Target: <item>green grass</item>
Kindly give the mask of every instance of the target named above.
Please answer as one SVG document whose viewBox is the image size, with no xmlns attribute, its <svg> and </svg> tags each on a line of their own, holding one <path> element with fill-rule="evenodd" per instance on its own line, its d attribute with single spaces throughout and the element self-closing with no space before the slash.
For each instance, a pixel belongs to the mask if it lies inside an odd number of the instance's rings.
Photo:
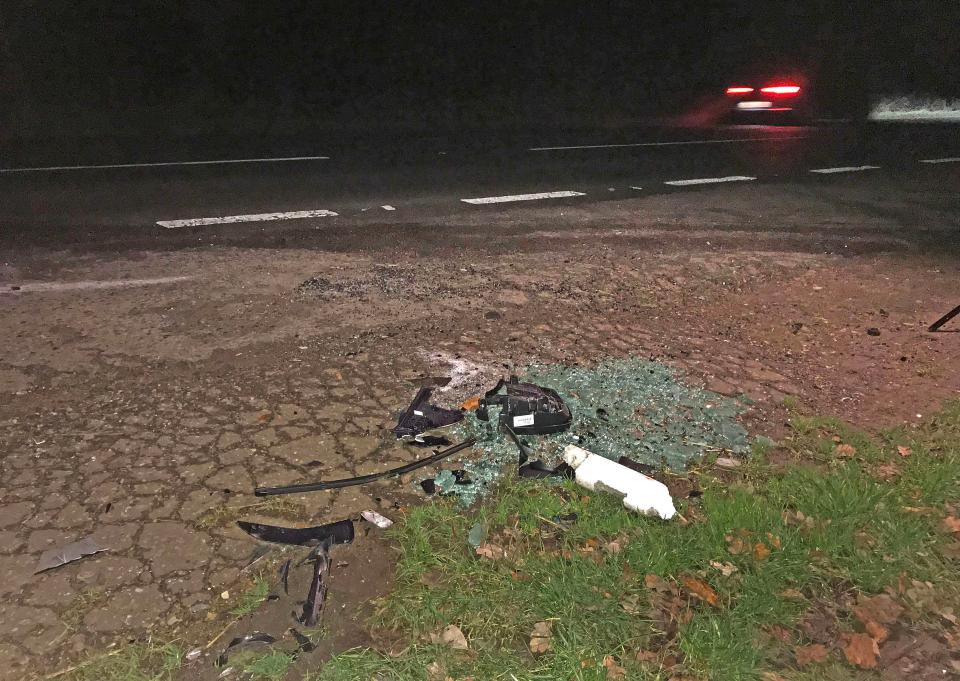
<svg viewBox="0 0 960 681">
<path fill-rule="evenodd" d="M 284 678 L 295 659 L 293 654 L 278 650 L 275 650 L 261 654 L 237 655 L 230 665 L 242 670 L 246 678 L 273 681 L 278 681 Z"/>
<path fill-rule="evenodd" d="M 250 589 L 241 594 L 236 605 L 230 612 L 237 617 L 242 617 L 252 613 L 258 609 L 266 600 L 269 595 L 270 584 L 260 573 L 254 577 L 253 584 Z"/>
<path fill-rule="evenodd" d="M 960 403 L 952 404 L 918 430 L 886 432 L 872 438 L 832 419 L 795 418 L 792 436 L 784 442 L 804 463 L 785 469 L 765 466 L 763 447 L 732 484 L 703 471 L 699 479 L 704 492 L 699 509 L 680 508 L 691 523 L 654 521 L 624 511 L 618 499 L 604 493 L 588 493 L 574 485 L 509 479 L 489 502 L 469 515 L 450 502 L 415 507 L 392 531 L 399 547 L 396 589 L 381 602 L 374 626 L 400 633 L 411 646 L 397 658 L 366 650 L 354 650 L 334 658 L 314 678 L 325 681 L 365 678 L 428 679 L 427 666 L 434 662 L 452 678 L 503 679 L 607 679 L 603 658 L 612 654 L 634 679 L 665 679 L 680 672 L 711 679 L 760 679 L 763 671 L 774 669 L 792 679 L 861 678 L 835 654 L 829 663 L 800 673 L 784 666 L 790 652 L 760 634 L 766 625 L 793 626 L 813 601 L 831 602 L 837 588 L 876 594 L 903 576 L 936 584 L 940 604 L 960 605 L 960 575 L 942 549 L 950 540 L 939 527 L 949 505 L 960 501 Z M 692 576 L 710 583 L 720 597 L 719 607 L 694 604 L 691 619 L 665 638 L 647 603 L 651 593 L 643 583 L 648 573 L 670 580 Z M 488 539 L 508 548 L 508 558 L 492 561 L 474 556 L 465 538 L 477 520 L 488 525 Z M 468 655 L 428 644 L 429 634 L 456 623 L 471 642 Z M 535 658 L 525 648 L 535 622 L 554 620 L 552 650 Z M 673 650 L 682 662 L 670 672 L 633 660 L 636 650 Z M 574 512 L 580 519 L 553 541 L 542 532 L 555 530 L 550 518 Z M 857 448 L 853 459 L 836 459 L 834 437 Z M 887 481 L 874 474 L 878 465 L 897 465 L 900 475 Z M 710 561 L 731 562 L 738 570 L 727 578 L 710 566 Z M 631 594 L 640 597 L 640 613 L 629 614 L 620 603 Z M 732 555 L 727 537 L 746 537 L 748 550 Z M 768 558 L 759 560 L 748 547 L 760 541 L 772 549 Z M 799 602 L 780 596 L 785 589 L 799 590 L 807 599 Z M 602 546 L 616 537 L 623 543 L 619 553 L 605 552 Z M 801 525 L 784 514 L 799 511 L 813 520 Z M 897 444 L 911 447 L 911 456 L 898 456 Z M 929 512 L 906 512 L 904 507 L 923 508 Z M 923 611 L 909 615 L 922 620 Z"/>
<path fill-rule="evenodd" d="M 57 678 L 66 681 L 173 681 L 182 665 L 183 651 L 174 644 L 145 644 L 129 645 L 112 652 L 94 657 Z"/>
</svg>

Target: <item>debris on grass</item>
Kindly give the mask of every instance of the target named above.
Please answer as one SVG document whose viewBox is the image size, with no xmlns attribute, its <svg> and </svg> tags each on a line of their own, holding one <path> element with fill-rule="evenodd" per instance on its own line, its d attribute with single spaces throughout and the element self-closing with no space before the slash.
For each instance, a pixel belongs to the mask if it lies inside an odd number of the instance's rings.
<svg viewBox="0 0 960 681">
<path fill-rule="evenodd" d="M 379 513 L 372 510 L 361 511 L 361 517 L 381 529 L 387 529 L 393 525 L 393 521 Z"/>
<path fill-rule="evenodd" d="M 625 456 L 640 464 L 680 471 L 706 454 L 747 455 L 751 449 L 748 434 L 736 418 L 746 410 L 747 400 L 728 398 L 686 383 L 675 369 L 661 363 L 634 358 L 608 360 L 592 367 L 560 365 L 536 365 L 519 379 L 557 391 L 572 414 L 572 423 L 566 432 L 540 436 L 518 436 L 522 446 L 530 449 L 530 456 L 548 464 L 560 462 L 562 449 L 571 442 L 613 461 Z M 458 438 L 476 437 L 480 457 L 462 463 L 471 480 L 470 484 L 456 486 L 448 491 L 469 506 L 492 488 L 510 464 L 518 461 L 517 444 L 503 434 L 497 417 L 491 416 L 486 422 L 470 411 L 462 422 L 455 427 Z"/>
</svg>

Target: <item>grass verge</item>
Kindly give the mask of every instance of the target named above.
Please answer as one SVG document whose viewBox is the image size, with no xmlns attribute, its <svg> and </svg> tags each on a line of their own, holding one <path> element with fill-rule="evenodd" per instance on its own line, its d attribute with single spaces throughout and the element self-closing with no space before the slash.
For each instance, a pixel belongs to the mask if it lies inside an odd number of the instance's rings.
<svg viewBox="0 0 960 681">
<path fill-rule="evenodd" d="M 89 659 L 56 678 L 66 681 L 173 681 L 181 667 L 183 660 L 183 650 L 173 643 L 161 644 L 142 643 L 130 645 Z"/>
<path fill-rule="evenodd" d="M 684 521 L 658 522 L 623 511 L 618 499 L 603 493 L 588 493 L 571 483 L 550 485 L 542 481 L 508 480 L 492 500 L 468 516 L 450 502 L 417 507 L 393 530 L 399 549 L 397 589 L 380 603 L 374 630 L 395 649 L 389 654 L 364 648 L 335 657 L 314 678 L 325 681 L 365 678 L 402 679 L 726 679 L 872 679 L 877 654 L 907 631 L 922 634 L 941 647 L 926 657 L 946 666 L 960 636 L 953 611 L 960 613 L 960 576 L 957 572 L 960 488 L 960 403 L 953 403 L 919 429 L 888 431 L 872 438 L 831 419 L 793 418 L 791 434 L 774 453 L 759 455 L 734 473 L 714 471 L 708 464 L 692 473 L 704 494 L 680 503 Z M 442 643 L 440 633 L 451 624 L 461 629 L 470 649 L 457 651 Z M 466 542 L 468 531 L 479 521 L 488 531 L 479 556 Z M 864 615 L 864 603 L 888 603 L 886 614 Z M 851 642 L 864 642 L 875 651 L 859 659 Z M 531 653 L 531 633 L 537 629 L 542 637 Z M 869 601 L 872 594 L 884 594 L 885 601 Z"/>
</svg>

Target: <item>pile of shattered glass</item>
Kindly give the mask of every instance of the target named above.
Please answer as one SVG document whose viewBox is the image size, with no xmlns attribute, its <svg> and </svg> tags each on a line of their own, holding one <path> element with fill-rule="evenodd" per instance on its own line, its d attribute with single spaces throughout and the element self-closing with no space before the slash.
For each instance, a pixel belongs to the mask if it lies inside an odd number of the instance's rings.
<svg viewBox="0 0 960 681">
<path fill-rule="evenodd" d="M 679 471 L 708 451 L 744 454 L 749 450 L 748 434 L 735 418 L 745 410 L 746 399 L 732 399 L 683 383 L 674 369 L 656 362 L 631 358 L 606 361 L 592 367 L 556 365 L 539 365 L 529 368 L 521 380 L 557 390 L 574 415 L 570 430 L 552 435 L 519 437 L 534 453 L 530 456 L 551 465 L 559 462 L 563 447 L 572 443 L 612 460 L 625 456 L 637 462 Z M 478 438 L 474 449 L 482 453 L 479 458 L 461 463 L 466 475 L 455 476 L 447 470 L 435 478 L 436 491 L 455 496 L 465 505 L 469 505 L 492 488 L 509 467 L 518 463 L 518 447 L 499 426 L 497 408 L 491 407 L 489 421 L 482 421 L 471 411 L 455 429 L 456 439 Z"/>
</svg>

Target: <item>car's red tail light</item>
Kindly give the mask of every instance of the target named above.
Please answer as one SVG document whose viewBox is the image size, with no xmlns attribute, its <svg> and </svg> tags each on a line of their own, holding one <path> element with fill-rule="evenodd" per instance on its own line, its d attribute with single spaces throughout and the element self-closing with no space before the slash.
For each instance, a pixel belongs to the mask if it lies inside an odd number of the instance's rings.
<svg viewBox="0 0 960 681">
<path fill-rule="evenodd" d="M 801 88 L 796 85 L 779 85 L 775 86 L 772 86 L 761 88 L 761 92 L 765 94 L 786 95 L 794 95 L 799 93 Z"/>
<path fill-rule="evenodd" d="M 730 95 L 747 94 L 754 92 L 754 88 L 745 86 L 731 86 L 726 89 L 726 94 Z"/>
</svg>

